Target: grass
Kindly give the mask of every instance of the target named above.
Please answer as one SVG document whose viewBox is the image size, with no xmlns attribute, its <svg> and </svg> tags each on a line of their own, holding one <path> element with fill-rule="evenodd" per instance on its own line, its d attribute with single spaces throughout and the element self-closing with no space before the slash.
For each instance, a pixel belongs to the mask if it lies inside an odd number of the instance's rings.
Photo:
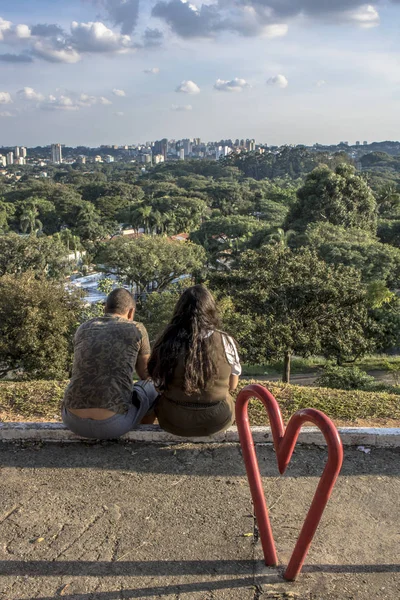
<svg viewBox="0 0 400 600">
<path fill-rule="evenodd" d="M 303 408 L 312 407 L 323 411 L 339 425 L 380 426 L 400 426 L 400 396 L 393 393 L 382 392 L 348 391 L 287 385 L 278 382 L 254 381 L 254 383 L 265 385 L 274 394 L 280 405 L 285 423 L 295 411 Z M 67 381 L 32 381 L 28 382 L 0 382 L 0 421 L 60 421 L 60 404 Z M 267 417 L 262 403 L 257 400 L 250 400 L 249 417 L 252 425 L 267 425 Z M 245 387 L 250 381 L 241 381 L 239 388 Z"/>
<path fill-rule="evenodd" d="M 400 355 L 389 355 L 381 354 L 367 356 L 353 363 L 347 363 L 342 366 L 356 366 L 362 370 L 369 371 L 377 370 L 381 371 L 392 372 L 400 369 Z M 323 357 L 318 356 L 309 358 L 293 357 L 291 363 L 291 374 L 305 374 L 312 373 L 321 369 L 326 365 L 331 363 Z M 242 367 L 242 375 L 250 377 L 255 376 L 281 375 L 283 371 L 283 361 L 272 361 L 265 364 L 244 364 Z"/>
</svg>

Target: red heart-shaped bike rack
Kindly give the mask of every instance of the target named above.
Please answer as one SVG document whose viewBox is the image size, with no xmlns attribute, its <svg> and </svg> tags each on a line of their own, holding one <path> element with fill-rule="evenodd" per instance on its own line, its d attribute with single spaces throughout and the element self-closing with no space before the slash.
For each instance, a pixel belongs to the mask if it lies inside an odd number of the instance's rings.
<svg viewBox="0 0 400 600">
<path fill-rule="evenodd" d="M 284 575 L 286 580 L 294 580 L 300 572 L 314 535 L 341 468 L 343 460 L 343 446 L 338 432 L 332 421 L 323 413 L 315 409 L 302 409 L 292 415 L 285 430 L 279 406 L 275 398 L 267 389 L 260 385 L 248 385 L 239 393 L 236 403 L 236 421 L 255 512 L 266 565 L 275 566 L 278 561 L 256 454 L 248 417 L 248 403 L 250 398 L 257 398 L 262 401 L 268 413 L 277 460 L 280 474 L 284 473 L 290 461 L 302 425 L 306 422 L 311 422 L 319 428 L 325 437 L 328 449 L 328 459 L 290 560 Z"/>
</svg>

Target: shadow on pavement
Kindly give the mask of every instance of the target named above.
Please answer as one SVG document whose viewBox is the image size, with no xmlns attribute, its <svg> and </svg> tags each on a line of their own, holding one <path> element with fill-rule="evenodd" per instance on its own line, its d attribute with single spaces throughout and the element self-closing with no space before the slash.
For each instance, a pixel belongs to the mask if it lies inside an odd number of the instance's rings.
<svg viewBox="0 0 400 600">
<path fill-rule="evenodd" d="M 26 445 L 0 444 L 0 466 L 27 469 L 83 469 L 120 471 L 136 473 L 170 474 L 198 476 L 246 476 L 239 445 L 213 445 L 201 444 L 155 445 L 139 443 L 104 442 L 93 444 L 32 444 Z M 400 449 L 372 448 L 368 455 L 353 448 L 345 448 L 343 467 L 340 476 L 373 475 L 400 476 Z M 301 477 L 320 476 L 326 463 L 327 453 L 325 448 L 298 446 L 294 453 L 287 472 L 288 476 Z M 276 477 L 278 473 L 274 449 L 270 445 L 256 447 L 262 477 Z"/>
<path fill-rule="evenodd" d="M 214 576 L 236 574 L 252 575 L 255 564 L 254 560 L 230 560 L 162 561 L 54 561 L 13 561 L 0 561 L 0 576 L 6 576 L 13 575 L 35 577 L 62 576 L 106 577 L 125 576 L 151 577 L 156 576 L 196 575 L 209 575 Z M 342 565 L 324 564 L 303 565 L 302 573 L 395 573 L 400 572 L 400 564 L 346 564 Z M 276 575 L 278 571 L 271 571 L 271 575 Z M 282 565 L 279 569 L 283 569 Z"/>
</svg>

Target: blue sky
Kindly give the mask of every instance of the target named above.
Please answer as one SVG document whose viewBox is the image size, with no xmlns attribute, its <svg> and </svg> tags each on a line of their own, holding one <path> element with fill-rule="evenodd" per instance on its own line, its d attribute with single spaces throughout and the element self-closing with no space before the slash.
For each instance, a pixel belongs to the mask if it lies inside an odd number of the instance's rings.
<svg viewBox="0 0 400 600">
<path fill-rule="evenodd" d="M 58 142 L 70 145 L 128 144 L 160 138 L 200 137 L 206 140 L 248 137 L 271 144 L 296 143 L 334 143 L 340 141 L 399 139 L 400 75 L 400 0 L 378 0 L 370 4 L 359 0 L 138 0 L 16 0 L 8 2 L 0 2 L 0 145 L 40 145 Z"/>
</svg>

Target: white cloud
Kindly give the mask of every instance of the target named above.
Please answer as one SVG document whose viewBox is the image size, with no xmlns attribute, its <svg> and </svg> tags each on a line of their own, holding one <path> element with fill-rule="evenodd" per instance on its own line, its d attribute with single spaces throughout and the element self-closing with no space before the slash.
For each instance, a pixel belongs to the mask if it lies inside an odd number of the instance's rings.
<svg viewBox="0 0 400 600">
<path fill-rule="evenodd" d="M 110 100 L 103 96 L 99 97 L 99 103 L 103 105 L 110 105 L 113 103 Z"/>
<path fill-rule="evenodd" d="M 275 24 L 267 25 L 263 28 L 263 32 L 262 33 L 263 37 L 272 38 L 270 39 L 285 36 L 288 32 L 288 25 L 283 23 L 281 24 Z"/>
<path fill-rule="evenodd" d="M 7 111 L 1 111 L 0 113 L 0 117 L 3 118 L 9 118 L 14 116 L 11 112 Z"/>
<path fill-rule="evenodd" d="M 59 110 L 74 111 L 78 110 L 83 105 L 78 103 L 83 101 L 75 101 L 70 97 L 65 95 L 61 95 L 57 97 L 51 94 L 46 101 L 40 107 L 47 110 Z M 89 107 L 91 104 L 82 104 Z"/>
<path fill-rule="evenodd" d="M 97 98 L 94 96 L 83 93 L 81 94 L 80 94 L 79 98 L 76 103 L 79 106 L 91 106 L 97 103 Z"/>
<path fill-rule="evenodd" d="M 112 92 L 115 96 L 124 97 L 126 96 L 126 92 L 124 90 L 115 88 L 112 91 Z"/>
<path fill-rule="evenodd" d="M 283 89 L 287 87 L 288 85 L 288 80 L 284 75 L 280 74 L 276 75 L 276 76 L 272 77 L 267 80 L 267 85 L 278 87 Z"/>
<path fill-rule="evenodd" d="M 344 12 L 344 17 L 351 21 L 352 21 L 358 25 L 362 28 L 371 28 L 379 25 L 380 20 L 378 10 L 372 5 L 365 4 L 356 9 Z"/>
<path fill-rule="evenodd" d="M 12 99 L 10 93 L 8 92 L 0 92 L 0 104 L 8 104 L 12 103 Z"/>
<path fill-rule="evenodd" d="M 18 96 L 24 99 L 32 101 L 40 101 L 44 99 L 44 97 L 42 94 L 38 93 L 31 87 L 24 87 L 24 88 L 20 90 L 17 92 Z"/>
<path fill-rule="evenodd" d="M 124 112 L 118 111 L 119 112 L 115 112 L 114 115 L 118 117 L 120 117 L 124 116 Z"/>
<path fill-rule="evenodd" d="M 152 67 L 154 68 L 149 68 L 144 70 L 143 72 L 147 74 L 158 74 L 160 71 L 161 70 L 157 67 Z"/>
<path fill-rule="evenodd" d="M 101 22 L 97 22 L 79 23 L 75 21 L 71 23 L 71 42 L 76 49 L 81 52 L 125 52 L 133 46 L 130 35 L 122 35 L 113 31 L 107 27 Z"/>
<path fill-rule="evenodd" d="M 321 79 L 317 81 L 315 85 L 320 88 L 320 87 L 324 87 L 326 85 L 326 81 L 322 79 Z"/>
<path fill-rule="evenodd" d="M 61 42 L 50 40 L 39 40 L 33 44 L 33 54 L 50 62 L 57 62 L 73 64 L 81 60 L 81 56 L 77 50 L 70 45 L 66 45 Z"/>
<path fill-rule="evenodd" d="M 177 105 L 173 104 L 171 107 L 171 110 L 179 112 L 188 112 L 192 110 L 192 106 L 190 105 Z"/>
<path fill-rule="evenodd" d="M 244 89 L 251 87 L 244 79 L 239 78 L 235 78 L 229 81 L 218 79 L 214 85 L 214 89 L 219 91 L 232 92 L 240 92 Z"/>
<path fill-rule="evenodd" d="M 27 25 L 23 24 L 12 25 L 14 23 L 7 21 L 0 17 L 0 41 L 7 43 L 11 43 L 26 39 L 30 37 L 31 33 L 30 29 Z"/>
<path fill-rule="evenodd" d="M 197 94 L 201 91 L 197 84 L 190 80 L 185 80 L 181 82 L 181 84 L 176 88 L 176 92 L 180 93 L 193 94 Z"/>
</svg>

